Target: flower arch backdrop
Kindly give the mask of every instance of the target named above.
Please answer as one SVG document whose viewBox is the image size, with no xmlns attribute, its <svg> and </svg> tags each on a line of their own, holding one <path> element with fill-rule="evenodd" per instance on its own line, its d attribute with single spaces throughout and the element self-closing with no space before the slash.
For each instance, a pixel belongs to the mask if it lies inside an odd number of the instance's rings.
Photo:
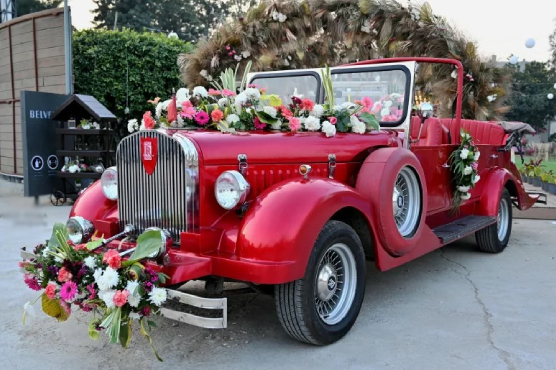
<svg viewBox="0 0 556 370">
<path fill-rule="evenodd" d="M 180 55 L 178 62 L 180 66 L 183 82 L 188 86 L 207 85 L 227 68 L 234 68 L 239 62 L 241 69 L 251 60 L 255 71 L 324 67 L 326 65 L 339 65 L 355 61 L 387 57 L 422 56 L 458 59 L 463 63 L 465 76 L 464 87 L 463 118 L 483 120 L 499 120 L 508 109 L 504 102 L 509 93 L 511 74 L 509 70 L 496 68 L 490 61 L 481 59 L 475 43 L 470 41 L 453 27 L 442 17 L 433 14 L 431 7 L 426 3 L 422 5 L 403 5 L 395 0 L 274 0 L 262 2 L 258 7 L 250 9 L 246 16 L 220 26 L 213 36 L 200 42 L 194 53 Z M 452 113 L 452 103 L 456 95 L 456 81 L 452 76 L 452 66 L 424 64 L 418 70 L 417 83 L 425 95 L 434 96 L 439 104 L 438 114 L 442 117 L 449 117 Z"/>
</svg>

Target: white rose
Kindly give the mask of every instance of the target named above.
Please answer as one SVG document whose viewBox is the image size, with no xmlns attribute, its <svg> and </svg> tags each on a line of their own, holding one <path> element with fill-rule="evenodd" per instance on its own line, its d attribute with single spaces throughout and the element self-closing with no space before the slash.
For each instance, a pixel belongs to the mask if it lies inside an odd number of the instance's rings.
<svg viewBox="0 0 556 370">
<path fill-rule="evenodd" d="M 274 107 L 270 106 L 265 106 L 263 109 L 264 112 L 273 118 L 276 118 L 277 112 L 277 111 Z"/>
<path fill-rule="evenodd" d="M 322 132 L 326 134 L 327 137 L 331 137 L 335 135 L 336 133 L 336 127 L 328 121 L 324 121 L 322 124 Z"/>
<path fill-rule="evenodd" d="M 319 118 L 324 114 L 324 110 L 325 111 L 323 106 L 316 104 L 313 109 L 310 113 L 313 116 Z"/>
<path fill-rule="evenodd" d="M 383 116 L 388 116 L 390 114 L 390 110 L 387 108 L 383 108 L 380 113 L 382 117 Z"/>
<path fill-rule="evenodd" d="M 466 166 L 464 169 L 463 174 L 466 175 L 470 175 L 472 172 L 472 168 L 470 166 Z"/>
<path fill-rule="evenodd" d="M 276 130 L 280 130 L 282 125 L 282 122 L 283 121 L 279 120 L 277 122 L 271 125 L 271 129 Z"/>
<path fill-rule="evenodd" d="M 185 101 L 188 101 L 190 98 L 189 90 L 185 88 L 180 88 L 176 93 L 176 99 L 178 106 L 181 106 L 181 103 Z M 167 102 L 169 103 L 171 100 Z M 168 106 L 167 104 L 166 107 Z"/>
<path fill-rule="evenodd" d="M 196 97 L 201 97 L 206 98 L 208 95 L 208 93 L 206 89 L 202 86 L 196 86 L 193 90 L 193 96 Z"/>
<path fill-rule="evenodd" d="M 310 117 L 307 117 L 304 123 L 304 126 L 307 131 L 318 131 L 320 128 L 321 127 L 319 119 L 313 116 L 308 116 Z"/>
<path fill-rule="evenodd" d="M 366 125 L 362 122 L 355 116 L 351 116 L 350 119 L 350 123 L 352 128 L 352 132 L 360 134 L 364 134 L 366 130 Z"/>
<path fill-rule="evenodd" d="M 240 121 L 240 117 L 235 114 L 231 114 L 226 117 L 226 122 L 230 124 L 236 123 Z"/>
<path fill-rule="evenodd" d="M 469 150 L 467 149 L 462 149 L 460 153 L 460 158 L 463 159 L 467 159 L 469 154 Z"/>
<path fill-rule="evenodd" d="M 459 186 L 458 189 L 459 192 L 466 193 L 469 191 L 470 187 L 468 186 Z"/>
<path fill-rule="evenodd" d="M 474 160 L 477 161 L 478 161 L 480 156 L 480 152 L 478 151 L 474 153 Z"/>
<path fill-rule="evenodd" d="M 129 133 L 132 133 L 138 129 L 138 123 L 137 119 L 132 119 L 128 121 L 128 129 Z"/>
<path fill-rule="evenodd" d="M 464 194 L 463 194 L 459 197 L 463 200 L 467 200 L 470 199 L 471 196 L 470 193 L 466 193 Z"/>
<path fill-rule="evenodd" d="M 258 89 L 254 88 L 246 88 L 243 93 L 249 98 L 247 99 L 258 100 L 260 97 L 260 92 Z"/>
<path fill-rule="evenodd" d="M 476 175 L 473 180 L 473 184 L 475 184 L 480 180 L 480 176 L 478 175 Z"/>
</svg>

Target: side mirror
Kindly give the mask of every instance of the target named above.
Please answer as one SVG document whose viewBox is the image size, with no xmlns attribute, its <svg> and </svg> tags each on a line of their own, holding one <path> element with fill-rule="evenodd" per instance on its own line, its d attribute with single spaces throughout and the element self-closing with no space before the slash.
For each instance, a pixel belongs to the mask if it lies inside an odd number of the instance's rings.
<svg viewBox="0 0 556 370">
<path fill-rule="evenodd" d="M 419 114 L 422 119 L 423 123 L 427 118 L 433 117 L 434 109 L 432 104 L 428 102 L 425 102 L 420 104 L 419 109 Z"/>
</svg>

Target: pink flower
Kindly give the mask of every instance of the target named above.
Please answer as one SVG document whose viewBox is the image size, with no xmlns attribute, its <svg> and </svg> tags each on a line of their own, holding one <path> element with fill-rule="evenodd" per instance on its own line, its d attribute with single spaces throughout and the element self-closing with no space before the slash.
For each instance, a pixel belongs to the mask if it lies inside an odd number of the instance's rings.
<svg viewBox="0 0 556 370">
<path fill-rule="evenodd" d="M 69 315 L 71 314 L 71 308 L 69 304 L 62 300 L 60 300 L 60 304 L 68 316 Z"/>
<path fill-rule="evenodd" d="M 91 284 L 87 285 L 87 288 L 90 293 L 89 299 L 95 299 L 96 297 L 96 291 L 94 287 L 94 284 Z"/>
<path fill-rule="evenodd" d="M 60 297 L 65 301 L 70 301 L 74 299 L 77 292 L 77 285 L 72 281 L 68 281 L 62 285 L 60 292 Z"/>
<path fill-rule="evenodd" d="M 257 88 L 260 87 L 256 84 L 248 84 L 248 88 Z"/>
<path fill-rule="evenodd" d="M 65 282 L 72 279 L 71 278 L 74 276 L 64 267 L 63 267 L 59 270 L 58 275 L 58 281 L 63 282 Z"/>
<path fill-rule="evenodd" d="M 266 127 L 266 123 L 261 122 L 259 118 L 257 117 L 255 117 L 254 121 L 254 125 L 256 129 L 261 129 L 261 130 L 265 128 Z"/>
<path fill-rule="evenodd" d="M 374 104 L 374 101 L 369 97 L 365 97 L 360 101 L 355 101 L 355 103 L 360 105 L 364 108 L 361 109 L 361 113 L 370 112 Z"/>
<path fill-rule="evenodd" d="M 217 96 L 222 94 L 221 91 L 210 88 L 209 87 L 208 94 L 212 96 Z"/>
<path fill-rule="evenodd" d="M 113 300 L 114 304 L 118 307 L 122 307 L 127 301 L 128 295 L 129 297 L 130 292 L 126 290 L 117 290 L 115 294 Z"/>
<path fill-rule="evenodd" d="M 207 124 L 209 122 L 210 118 L 208 114 L 204 111 L 199 111 L 195 116 L 195 120 L 198 124 L 203 126 Z"/>
<path fill-rule="evenodd" d="M 55 297 L 56 293 L 56 286 L 53 284 L 48 284 L 45 290 L 45 293 L 49 300 L 51 300 Z"/>
<path fill-rule="evenodd" d="M 109 265 L 112 269 L 119 269 L 121 266 L 121 257 L 117 251 L 112 249 L 106 252 L 103 257 L 103 263 L 105 263 Z"/>
<path fill-rule="evenodd" d="M 229 97 L 235 96 L 236 95 L 235 92 L 232 91 L 227 89 L 223 89 L 222 92 L 223 95 Z"/>
<path fill-rule="evenodd" d="M 33 275 L 27 274 L 25 275 L 24 276 L 24 281 L 28 286 L 31 289 L 36 291 L 40 291 L 41 289 L 40 285 L 39 285 L 37 280 L 35 276 Z"/>
<path fill-rule="evenodd" d="M 398 114 L 399 111 L 397 107 L 391 107 L 390 112 L 391 116 L 396 116 L 397 118 Z"/>
<path fill-rule="evenodd" d="M 329 122 L 334 125 L 337 123 L 337 118 L 332 116 L 330 117 L 328 117 Z"/>
<path fill-rule="evenodd" d="M 77 251 L 84 250 L 82 251 L 88 250 L 88 249 L 85 243 L 81 244 L 80 244 L 73 246 L 73 249 Z"/>
<path fill-rule="evenodd" d="M 196 112 L 194 107 L 193 107 L 191 102 L 188 100 L 186 100 L 182 102 L 182 111 L 181 113 L 182 117 L 190 119 L 192 119 Z"/>
<path fill-rule="evenodd" d="M 471 165 L 471 166 L 473 170 L 477 170 L 478 168 L 478 164 L 477 162 L 473 162 Z"/>
<path fill-rule="evenodd" d="M 301 103 L 300 108 L 303 110 L 312 111 L 314 107 L 315 104 L 309 99 L 303 99 Z"/>
<path fill-rule="evenodd" d="M 228 44 L 226 47 L 226 51 L 227 49 L 229 51 L 231 48 Z"/>
<path fill-rule="evenodd" d="M 140 312 L 140 315 L 143 316 L 148 316 L 146 317 L 150 316 L 151 312 L 151 308 L 148 306 L 144 307 Z"/>
<path fill-rule="evenodd" d="M 281 114 L 285 117 L 292 117 L 293 115 L 293 114 L 288 108 L 283 105 L 280 108 Z"/>
<path fill-rule="evenodd" d="M 261 94 L 265 94 L 267 90 L 266 86 L 265 88 L 261 88 L 260 91 Z"/>
<path fill-rule="evenodd" d="M 376 113 L 380 113 L 382 109 L 382 104 L 380 103 L 375 105 L 373 110 L 371 111 L 376 114 Z"/>
<path fill-rule="evenodd" d="M 149 111 L 147 111 L 143 116 L 144 125 L 146 129 L 153 129 L 155 126 L 155 122 L 153 118 L 152 117 L 152 113 Z"/>
<path fill-rule="evenodd" d="M 78 305 L 80 306 L 79 307 L 85 312 L 89 312 L 94 308 L 86 304 L 82 303 Z"/>
<path fill-rule="evenodd" d="M 299 119 L 294 117 L 289 117 L 289 126 L 291 131 L 294 132 L 298 131 L 300 129 L 301 125 L 301 123 Z"/>
<path fill-rule="evenodd" d="M 216 109 L 211 112 L 211 117 L 213 121 L 214 122 L 218 122 L 222 120 L 224 116 L 223 112 L 221 110 L 217 109 Z"/>
</svg>

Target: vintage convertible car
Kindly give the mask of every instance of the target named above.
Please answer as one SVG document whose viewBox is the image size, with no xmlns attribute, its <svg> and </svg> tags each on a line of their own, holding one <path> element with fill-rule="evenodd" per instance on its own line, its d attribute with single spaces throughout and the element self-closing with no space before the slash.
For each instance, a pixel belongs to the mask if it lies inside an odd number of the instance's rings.
<svg viewBox="0 0 556 370">
<path fill-rule="evenodd" d="M 71 211 L 70 220 L 83 242 L 96 230 L 110 241 L 109 247 L 128 249 L 134 246 L 133 236 L 149 228 L 162 228 L 167 236 L 158 258 L 150 262 L 152 267 L 168 275 L 169 297 L 189 305 L 222 311 L 222 317 L 210 317 L 164 308 L 163 315 L 186 323 L 209 328 L 223 328 L 227 326 L 226 298 L 197 297 L 177 289 L 190 280 L 204 280 L 212 292 L 220 291 L 224 281 L 240 281 L 273 294 L 279 319 L 288 334 L 301 341 L 321 345 L 332 343 L 347 334 L 357 318 L 365 294 L 366 260 L 372 260 L 380 271 L 391 269 L 475 232 L 478 249 L 492 253 L 502 252 L 509 242 L 512 227 L 512 204 L 521 210 L 531 207 L 537 198 L 526 193 L 519 173 L 511 158 L 512 136 L 495 123 L 461 119 L 463 68 L 457 60 L 421 58 L 375 60 L 333 68 L 331 72 L 338 103 L 367 96 L 374 98 L 395 92 L 399 109 L 395 116 L 381 121 L 381 130 L 362 135 L 347 133 L 328 138 L 321 133 L 249 132 L 230 135 L 208 130 L 148 130 L 135 133 L 122 140 L 117 148 L 117 166 L 106 171 L 101 180 L 92 185 L 79 197 Z M 458 96 L 454 117 L 449 119 L 411 116 L 416 63 L 448 63 L 458 70 Z M 481 179 L 457 212 L 452 212 L 453 187 L 449 156 L 458 146 L 461 128 L 469 132 L 480 149 L 479 171 Z M 294 90 L 318 102 L 323 100 L 322 80 L 316 69 L 251 74 L 250 81 L 285 96 Z M 141 138 L 151 138 L 157 145 L 157 156 L 150 159 L 152 167 L 147 171 L 140 147 Z"/>
</svg>

